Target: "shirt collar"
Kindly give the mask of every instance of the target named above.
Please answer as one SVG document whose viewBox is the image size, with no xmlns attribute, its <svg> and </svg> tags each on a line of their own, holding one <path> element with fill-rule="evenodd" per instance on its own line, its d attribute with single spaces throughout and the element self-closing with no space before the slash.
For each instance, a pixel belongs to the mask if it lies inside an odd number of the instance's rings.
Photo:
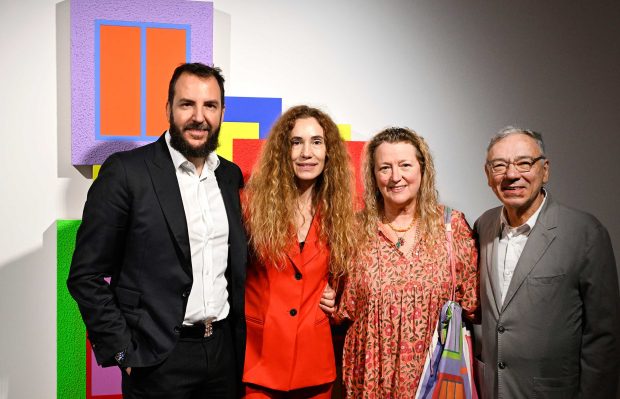
<svg viewBox="0 0 620 399">
<path fill-rule="evenodd" d="M 500 220 L 502 228 L 502 235 L 506 235 L 509 231 L 513 233 L 513 235 L 520 234 L 524 234 L 529 235 L 529 233 L 533 228 L 535 224 L 546 201 L 547 195 L 545 188 L 542 189 L 544 197 L 542 202 L 538 208 L 527 221 L 523 224 L 517 227 L 511 227 L 508 222 L 505 209 L 503 208 L 500 214 Z"/>
<path fill-rule="evenodd" d="M 166 131 L 165 136 L 166 143 L 170 153 L 175 169 L 175 170 L 181 167 L 189 166 L 191 163 L 186 157 L 177 150 L 171 146 L 170 142 L 171 138 L 169 131 Z M 214 172 L 220 164 L 220 160 L 215 151 L 208 154 L 205 164 L 210 171 Z"/>
<path fill-rule="evenodd" d="M 219 167 L 220 163 L 219 157 L 218 157 L 216 152 L 212 150 L 208 155 L 206 159 L 206 163 L 208 168 L 213 172 Z"/>
</svg>

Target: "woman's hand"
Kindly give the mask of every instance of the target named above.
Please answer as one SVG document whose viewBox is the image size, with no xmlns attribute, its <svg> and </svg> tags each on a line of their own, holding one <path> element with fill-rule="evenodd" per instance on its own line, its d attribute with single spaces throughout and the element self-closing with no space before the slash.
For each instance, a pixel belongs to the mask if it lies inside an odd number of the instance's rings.
<svg viewBox="0 0 620 399">
<path fill-rule="evenodd" d="M 335 302 L 336 304 L 336 292 L 328 283 L 325 288 L 322 294 L 320 301 L 319 306 L 327 315 L 327 316 L 332 317 L 336 309 Z"/>
</svg>

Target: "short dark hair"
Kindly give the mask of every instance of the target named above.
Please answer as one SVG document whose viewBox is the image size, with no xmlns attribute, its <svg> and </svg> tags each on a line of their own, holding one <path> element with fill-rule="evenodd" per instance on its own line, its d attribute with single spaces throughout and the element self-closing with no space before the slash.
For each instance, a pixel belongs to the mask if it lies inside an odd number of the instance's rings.
<svg viewBox="0 0 620 399">
<path fill-rule="evenodd" d="M 216 67 L 206 65 L 202 63 L 185 63 L 178 66 L 174 71 L 169 84 L 168 95 L 168 103 L 172 107 L 175 91 L 175 86 L 178 79 L 183 73 L 194 75 L 203 78 L 213 77 L 217 80 L 221 94 L 221 106 L 224 107 L 225 103 L 224 80 L 221 69 Z"/>
</svg>

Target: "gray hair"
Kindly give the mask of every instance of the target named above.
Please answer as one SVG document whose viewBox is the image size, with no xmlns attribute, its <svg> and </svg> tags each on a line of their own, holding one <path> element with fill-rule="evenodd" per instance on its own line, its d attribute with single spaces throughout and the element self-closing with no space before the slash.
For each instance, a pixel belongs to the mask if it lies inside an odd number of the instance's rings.
<svg viewBox="0 0 620 399">
<path fill-rule="evenodd" d="M 541 155 L 545 156 L 545 148 L 543 139 L 542 134 L 529 129 L 522 128 L 513 126 L 506 126 L 493 136 L 490 141 L 487 148 L 487 154 L 493 146 L 499 141 L 511 135 L 516 134 L 523 134 L 528 136 L 532 138 L 537 144 L 541 152 Z"/>
</svg>

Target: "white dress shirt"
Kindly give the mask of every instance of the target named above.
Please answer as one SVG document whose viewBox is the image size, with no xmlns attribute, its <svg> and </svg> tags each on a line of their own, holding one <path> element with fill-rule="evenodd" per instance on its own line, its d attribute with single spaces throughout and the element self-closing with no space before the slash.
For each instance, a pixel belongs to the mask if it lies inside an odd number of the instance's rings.
<svg viewBox="0 0 620 399">
<path fill-rule="evenodd" d="M 505 297 L 519 259 L 529 237 L 529 235 L 535 224 L 542 208 L 546 200 L 546 193 L 543 201 L 534 214 L 523 224 L 517 227 L 511 227 L 505 215 L 505 209 L 502 210 L 500 217 L 502 228 L 498 249 L 498 256 L 497 271 L 499 278 L 501 297 L 501 301 L 500 305 L 503 305 Z"/>
<path fill-rule="evenodd" d="M 230 307 L 228 302 L 227 283 L 225 273 L 227 265 L 229 228 L 226 211 L 221 193 L 214 172 L 219 165 L 219 160 L 215 152 L 210 153 L 199 177 L 194 165 L 179 152 L 170 146 L 170 133 L 166 132 L 165 137 L 174 165 L 183 203 L 188 229 L 193 278 L 193 282 L 184 319 L 184 325 L 196 324 L 209 320 L 221 320 L 227 317 Z"/>
</svg>

